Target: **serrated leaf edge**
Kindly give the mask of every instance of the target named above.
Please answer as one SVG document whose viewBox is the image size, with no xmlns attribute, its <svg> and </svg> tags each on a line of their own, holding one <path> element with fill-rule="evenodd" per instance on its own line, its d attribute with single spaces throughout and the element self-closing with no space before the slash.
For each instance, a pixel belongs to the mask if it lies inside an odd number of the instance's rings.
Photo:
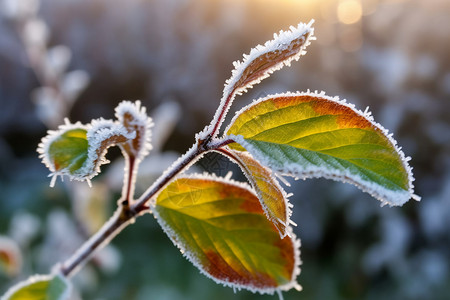
<svg viewBox="0 0 450 300">
<path fill-rule="evenodd" d="M 38 146 L 37 152 L 42 161 L 51 172 L 48 177 L 52 177 L 50 186 L 53 187 L 58 176 L 62 177 L 66 174 L 71 180 L 86 181 L 90 184 L 90 180 L 100 173 L 100 166 L 109 162 L 105 157 L 106 152 L 110 145 L 104 148 L 102 152 L 98 153 L 101 146 L 102 142 L 114 136 L 122 136 L 128 139 L 132 139 L 136 136 L 134 132 L 130 133 L 121 124 L 101 118 L 93 121 L 89 124 L 85 125 L 80 122 L 72 123 L 66 118 L 64 124 L 58 127 L 58 130 L 49 130 Z M 63 134 L 74 129 L 83 129 L 87 131 L 88 150 L 88 154 L 87 158 L 81 167 L 76 171 L 72 173 L 66 168 L 57 171 L 50 160 L 49 149 L 52 143 Z"/>
<path fill-rule="evenodd" d="M 225 87 L 223 93 L 223 97 L 225 98 L 233 92 L 236 84 L 240 79 L 243 73 L 246 69 L 255 59 L 275 50 L 279 50 L 281 46 L 285 46 L 290 45 L 291 42 L 301 37 L 305 37 L 305 40 L 299 51 L 294 55 L 276 64 L 267 70 L 264 75 L 258 78 L 259 79 L 235 90 L 236 95 L 239 95 L 245 92 L 254 85 L 259 83 L 262 80 L 270 76 L 274 72 L 286 66 L 290 66 L 292 61 L 298 61 L 300 57 L 306 53 L 305 48 L 310 45 L 311 41 L 315 39 L 314 35 L 314 29 L 312 26 L 315 20 L 311 20 L 308 24 L 300 23 L 296 27 L 292 26 L 286 31 L 281 30 L 278 34 L 274 33 L 272 40 L 266 41 L 264 45 L 258 45 L 251 49 L 249 55 L 243 54 L 243 62 L 235 61 L 233 63 L 234 68 L 232 72 L 232 76 L 225 82 Z"/>
<path fill-rule="evenodd" d="M 151 129 L 154 125 L 152 119 L 147 115 L 146 108 L 141 105 L 141 101 L 138 100 L 134 102 L 128 101 L 126 100 L 119 103 L 119 105 L 115 109 L 115 115 L 119 122 L 123 124 L 124 115 L 128 113 L 133 116 L 133 122 L 129 125 L 134 125 L 139 127 L 143 131 L 142 135 L 138 137 L 140 146 L 139 152 L 135 154 L 136 159 L 140 161 L 148 154 L 152 148 L 151 141 Z"/>
<path fill-rule="evenodd" d="M 280 30 L 278 34 L 274 33 L 274 39 L 266 41 L 264 45 L 259 44 L 255 47 L 251 49 L 249 55 L 243 54 L 243 62 L 237 61 L 233 62 L 234 69 L 230 78 L 225 81 L 224 88 L 220 104 L 211 122 L 199 135 L 200 139 L 204 139 L 214 126 L 220 128 L 224 120 L 223 116 L 226 116 L 233 102 L 236 95 L 240 95 L 260 82 L 264 79 L 269 77 L 272 73 L 286 66 L 290 66 L 292 61 L 298 61 L 301 56 L 307 53 L 305 49 L 310 45 L 311 41 L 316 39 L 314 35 L 314 29 L 312 26 L 314 18 L 307 24 L 300 22 L 296 27 L 292 26 L 286 31 Z M 305 40 L 299 51 L 295 54 L 267 69 L 265 73 L 256 80 L 251 82 L 244 86 L 236 89 L 235 85 L 239 80 L 246 69 L 255 59 L 272 51 L 279 49 L 279 47 L 288 45 L 294 40 L 305 35 Z"/>
<path fill-rule="evenodd" d="M 233 161 L 239 166 L 247 179 L 250 183 L 257 195 L 266 216 L 275 226 L 279 232 L 281 239 L 288 235 L 287 228 L 291 223 L 292 210 L 290 209 L 294 206 L 288 200 L 289 196 L 286 192 L 281 186 L 278 180 L 273 175 L 273 171 L 265 165 L 261 164 L 261 166 L 267 170 L 270 174 L 270 178 L 273 182 L 275 186 L 282 194 L 286 209 L 285 213 L 286 215 L 286 222 L 279 219 L 275 220 L 273 218 L 270 214 L 266 205 L 264 205 L 263 197 L 262 192 L 251 173 L 247 168 L 246 164 L 238 157 L 230 156 L 220 151 L 215 151 L 221 154 Z M 282 231 L 274 223 L 279 223 L 284 226 L 284 230 Z M 235 151 L 227 147 L 226 146 L 226 150 L 232 154 L 234 154 Z M 252 156 L 249 152 L 245 154 L 250 156 L 259 163 L 260 163 L 257 159 Z"/>
<path fill-rule="evenodd" d="M 392 134 L 380 124 L 375 121 L 371 113 L 367 108 L 364 112 L 357 109 L 352 103 L 347 103 L 345 99 L 339 99 L 339 97 L 331 97 L 326 95 L 325 92 L 312 92 L 308 90 L 307 92 L 291 92 L 274 94 L 255 100 L 250 104 L 237 111 L 235 115 L 226 129 L 224 136 L 233 140 L 241 145 L 255 156 L 258 151 L 253 148 L 253 146 L 246 142 L 242 135 L 226 134 L 239 116 L 251 107 L 267 100 L 282 97 L 290 97 L 309 96 L 322 98 L 331 101 L 349 108 L 357 114 L 363 117 L 370 122 L 372 126 L 381 131 L 388 140 L 393 146 L 395 150 L 400 157 L 403 166 L 407 173 L 408 181 L 408 191 L 401 191 L 397 192 L 384 189 L 381 191 L 380 186 L 371 182 L 364 180 L 357 176 L 348 172 L 344 173 L 338 172 L 334 174 L 327 173 L 323 168 L 315 167 L 301 168 L 287 164 L 280 169 L 276 169 L 273 171 L 281 172 L 286 175 L 304 179 L 309 178 L 318 178 L 322 177 L 328 179 L 353 184 L 363 191 L 368 193 L 377 199 L 381 201 L 381 205 L 400 206 L 407 202 L 410 198 L 420 202 L 420 196 L 414 194 L 414 188 L 413 181 L 415 180 L 411 168 L 408 163 L 412 158 L 406 157 L 404 153 L 397 143 Z M 272 168 L 271 162 L 262 155 L 257 155 L 260 162 Z"/>
<path fill-rule="evenodd" d="M 185 258 L 189 261 L 205 276 L 211 279 L 218 284 L 238 290 L 245 289 L 254 293 L 267 294 L 273 295 L 276 291 L 279 295 L 282 291 L 286 291 L 293 288 L 301 292 L 302 287 L 296 280 L 301 271 L 300 266 L 302 263 L 300 257 L 300 249 L 301 243 L 294 233 L 292 227 L 289 226 L 286 228 L 287 234 L 293 244 L 294 252 L 294 268 L 291 277 L 291 281 L 276 288 L 267 288 L 263 289 L 239 284 L 235 284 L 215 278 L 205 271 L 199 261 L 199 259 L 192 255 L 184 244 L 177 239 L 177 234 L 172 231 L 169 226 L 160 216 L 155 208 L 156 204 L 156 200 L 151 203 L 151 209 L 155 218 L 163 230 L 173 243 L 180 251 Z M 247 190 L 251 193 L 257 196 L 251 186 L 244 182 L 239 182 L 231 179 L 220 177 L 214 174 L 210 174 L 206 173 L 200 174 L 195 173 L 188 176 L 181 176 L 176 179 L 189 178 L 196 179 L 213 180 L 236 186 Z"/>
</svg>

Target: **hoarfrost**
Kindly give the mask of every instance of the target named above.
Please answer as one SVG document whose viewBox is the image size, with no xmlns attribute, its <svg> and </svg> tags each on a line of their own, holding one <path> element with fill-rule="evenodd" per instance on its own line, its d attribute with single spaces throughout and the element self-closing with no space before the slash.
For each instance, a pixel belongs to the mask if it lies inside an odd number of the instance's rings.
<svg viewBox="0 0 450 300">
<path fill-rule="evenodd" d="M 136 137 L 136 133 L 127 131 L 122 125 L 109 120 L 99 119 L 93 120 L 91 124 L 84 125 L 79 122 L 72 124 L 65 118 L 65 124 L 60 126 L 56 131 L 50 130 L 45 138 L 44 137 L 39 145 L 37 150 L 43 163 L 50 169 L 52 179 L 50 185 L 53 187 L 58 176 L 67 175 L 71 180 L 86 181 L 90 184 L 90 180 L 100 172 L 100 165 L 110 162 L 104 157 L 108 148 L 116 144 L 125 142 Z M 75 129 L 83 129 L 87 131 L 87 136 L 88 146 L 87 157 L 79 169 L 71 171 L 67 168 L 57 170 L 50 156 L 50 145 L 62 135 L 68 131 Z"/>
<path fill-rule="evenodd" d="M 201 263 L 201 259 L 192 253 L 187 247 L 187 245 L 182 242 L 175 231 L 173 231 L 165 220 L 161 218 L 155 206 L 156 202 L 151 202 L 150 205 L 155 218 L 161 226 L 163 230 L 186 259 L 192 263 L 202 274 L 219 284 L 239 290 L 244 289 L 248 290 L 254 293 L 267 294 L 271 294 L 278 293 L 292 289 L 301 290 L 302 288 L 296 280 L 301 271 L 300 268 L 301 263 L 300 256 L 300 241 L 294 233 L 292 227 L 287 226 L 287 235 L 293 243 L 294 253 L 294 268 L 289 282 L 276 288 L 260 288 L 243 284 L 236 284 L 220 279 L 214 277 L 207 272 L 203 267 Z M 254 190 L 246 183 L 234 181 L 233 179 L 228 180 L 222 177 L 219 177 L 213 174 L 193 174 L 188 177 L 193 178 L 216 180 L 229 184 L 234 185 L 247 190 L 253 194 L 255 194 Z"/>
<path fill-rule="evenodd" d="M 278 34 L 274 32 L 274 39 L 266 42 L 264 46 L 258 45 L 250 51 L 249 55 L 243 54 L 243 62 L 237 61 L 233 62 L 234 69 L 230 78 L 226 81 L 220 105 L 210 125 L 219 128 L 233 101 L 235 96 L 244 93 L 262 80 L 268 77 L 274 72 L 285 66 L 289 66 L 293 60 L 297 61 L 302 55 L 306 54 L 305 49 L 315 37 L 313 35 L 315 30 L 311 27 L 314 21 L 313 19 L 307 24 L 303 23 L 299 23 L 297 27 L 291 26 L 289 31 L 280 31 Z M 259 59 L 266 59 L 267 62 L 261 66 L 251 66 Z M 210 128 L 205 131 L 209 132 Z"/>
<path fill-rule="evenodd" d="M 324 92 L 316 92 L 313 93 L 309 92 L 302 92 L 277 94 L 258 99 L 238 111 L 224 132 L 228 132 L 231 127 L 239 116 L 251 107 L 267 100 L 279 97 L 292 97 L 309 96 L 322 98 L 331 101 L 349 108 L 370 122 L 372 126 L 383 133 L 388 139 L 390 143 L 395 149 L 401 160 L 408 177 L 408 191 L 396 191 L 387 189 L 376 183 L 363 179 L 362 177 L 347 170 L 330 169 L 313 165 L 305 161 L 306 167 L 296 164 L 290 163 L 286 154 L 277 148 L 272 148 L 271 151 L 277 151 L 277 155 L 285 158 L 283 162 L 274 162 L 263 153 L 248 142 L 240 135 L 236 136 L 231 134 L 227 136 L 241 145 L 265 165 L 270 167 L 277 171 L 291 176 L 303 178 L 314 178 L 321 177 L 353 184 L 364 191 L 381 201 L 381 205 L 388 204 L 392 206 L 402 205 L 410 199 L 420 200 L 420 197 L 414 194 L 414 187 L 413 183 L 414 179 L 411 168 L 408 163 L 409 158 L 405 156 L 403 152 L 394 139 L 392 133 L 376 122 L 368 111 L 363 112 L 355 108 L 353 104 L 347 103 L 346 100 L 341 100 L 337 97 L 332 97 L 326 96 Z"/>
</svg>

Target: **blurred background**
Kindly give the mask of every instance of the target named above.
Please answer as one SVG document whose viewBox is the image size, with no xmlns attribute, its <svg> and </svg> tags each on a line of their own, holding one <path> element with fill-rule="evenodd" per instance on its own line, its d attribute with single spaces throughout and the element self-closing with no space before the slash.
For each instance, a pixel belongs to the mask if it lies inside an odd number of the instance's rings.
<svg viewBox="0 0 450 300">
<path fill-rule="evenodd" d="M 302 271 L 298 279 L 304 290 L 284 293 L 285 299 L 450 299 L 450 0 L 69 0 L 0 0 L 0 295 L 13 284 L 35 273 L 47 274 L 54 264 L 66 258 L 106 220 L 114 209 L 121 190 L 123 162 L 117 149 L 112 149 L 107 157 L 114 162 L 102 168 L 102 174 L 93 181 L 93 189 L 82 183 L 58 181 L 55 188 L 49 188 L 48 171 L 40 161 L 36 149 L 47 130 L 56 128 L 65 118 L 86 123 L 93 118 L 112 118 L 115 106 L 122 100 L 140 99 L 154 118 L 154 149 L 142 166 L 137 192 L 142 191 L 181 153 L 193 143 L 193 136 L 209 122 L 219 102 L 224 82 L 231 75 L 232 61 L 238 60 L 254 46 L 272 38 L 274 32 L 314 19 L 317 39 L 308 47 L 308 53 L 290 67 L 276 73 L 235 101 L 234 111 L 256 98 L 273 93 L 287 91 L 323 90 L 330 96 L 339 95 L 363 110 L 369 106 L 376 120 L 391 131 L 411 161 L 416 179 L 416 193 L 423 197 L 421 202 L 410 201 L 402 207 L 380 207 L 379 202 L 352 186 L 319 179 L 293 182 L 287 192 L 293 192 L 295 231 L 302 241 Z M 179 253 L 151 216 L 145 216 L 123 232 L 74 278 L 73 299 L 277 299 L 277 296 L 259 295 L 223 287 L 206 278 Z M 210 154 L 195 166 L 197 171 L 207 170 L 222 175 L 233 169 L 236 178 L 244 180 L 241 173 L 224 158 Z"/>
</svg>

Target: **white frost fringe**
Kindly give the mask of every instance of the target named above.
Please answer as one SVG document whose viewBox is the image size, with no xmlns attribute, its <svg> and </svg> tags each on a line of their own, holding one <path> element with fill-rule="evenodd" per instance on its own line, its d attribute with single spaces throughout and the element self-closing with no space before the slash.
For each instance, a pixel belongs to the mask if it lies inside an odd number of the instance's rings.
<svg viewBox="0 0 450 300">
<path fill-rule="evenodd" d="M 202 274 L 211 279 L 217 283 L 228 287 L 232 287 L 234 291 L 244 289 L 248 290 L 254 293 L 267 294 L 274 294 L 275 292 L 280 296 L 282 291 L 286 291 L 293 288 L 301 292 L 302 288 L 296 280 L 301 271 L 300 267 L 301 263 L 300 256 L 300 241 L 296 236 L 290 226 L 287 227 L 287 234 L 293 244 L 295 262 L 293 271 L 291 275 L 291 281 L 276 288 L 259 288 L 252 286 L 241 284 L 236 284 L 216 278 L 203 269 L 200 258 L 192 254 L 184 241 L 179 238 L 177 234 L 172 229 L 163 218 L 161 218 L 155 206 L 156 205 L 153 201 L 151 204 L 151 208 L 155 218 L 161 226 L 163 230 L 172 241 L 180 250 L 184 257 L 200 270 Z M 218 181 L 233 185 L 241 188 L 246 189 L 257 197 L 254 191 L 247 183 L 235 181 L 231 179 L 227 180 L 212 174 L 203 173 L 205 174 L 191 174 L 188 178 L 204 179 Z"/>
<path fill-rule="evenodd" d="M 257 84 L 262 80 L 268 77 L 274 72 L 285 66 L 289 66 L 293 60 L 298 61 L 300 57 L 306 53 L 306 47 L 310 45 L 311 41 L 316 39 L 314 35 L 314 29 L 312 26 L 315 20 L 311 20 L 308 24 L 303 23 L 299 23 L 297 27 L 291 26 L 289 31 L 280 31 L 278 34 L 274 32 L 274 39 L 268 41 L 263 45 L 257 45 L 254 49 L 253 47 L 248 55 L 244 54 L 242 62 L 238 61 L 233 62 L 234 70 L 233 68 L 231 77 L 226 81 L 219 107 L 217 110 L 215 115 L 209 126 L 205 129 L 200 137 L 205 138 L 210 131 L 212 125 L 217 124 L 219 129 L 225 118 L 222 118 L 220 121 L 218 117 L 226 115 L 236 95 L 240 95 Z M 251 82 L 244 86 L 236 88 L 235 86 L 241 77 L 246 68 L 256 59 L 270 52 L 287 49 L 291 44 L 295 40 L 305 35 L 305 41 L 297 53 L 274 65 L 266 71 L 258 79 Z M 229 101 L 227 104 L 226 102 L 229 97 Z"/>
<path fill-rule="evenodd" d="M 141 101 L 135 101 L 134 103 L 130 101 L 123 101 L 115 108 L 115 114 L 120 123 L 124 124 L 123 123 L 126 114 L 132 115 L 133 119 L 130 123 L 130 125 L 135 126 L 140 133 L 138 142 L 139 146 L 137 153 L 135 153 L 137 160 L 141 161 L 149 153 L 152 148 L 151 141 L 151 129 L 154 125 L 151 118 L 147 115 L 146 108 L 141 106 Z"/>
<path fill-rule="evenodd" d="M 49 186 L 53 187 L 58 176 L 62 177 L 65 175 L 69 176 L 70 180 L 87 181 L 90 186 L 90 180 L 100 172 L 100 166 L 109 162 L 104 156 L 106 153 L 108 147 L 105 147 L 100 155 L 98 151 L 103 145 L 101 144 L 114 136 L 122 136 L 128 139 L 132 139 L 135 138 L 135 132 L 130 133 L 120 124 L 109 120 L 99 119 L 95 120 L 90 124 L 84 125 L 79 122 L 72 124 L 65 118 L 65 124 L 60 126 L 57 130 L 48 131 L 48 135 L 44 137 L 38 147 L 38 152 L 43 163 L 48 167 L 51 172 L 49 176 L 53 177 Z M 50 158 L 49 149 L 52 143 L 67 131 L 75 129 L 83 129 L 87 131 L 88 151 L 87 158 L 83 164 L 79 169 L 72 173 L 67 169 L 56 170 L 53 163 Z"/>
<path fill-rule="evenodd" d="M 384 188 L 377 184 L 364 180 L 355 174 L 348 172 L 338 172 L 315 166 L 310 166 L 306 168 L 298 165 L 287 163 L 275 171 L 291 176 L 303 178 L 322 177 L 338 181 L 354 184 L 360 189 L 370 194 L 382 202 L 381 205 L 400 206 L 407 202 L 411 198 L 419 202 L 420 197 L 414 193 L 413 177 L 412 170 L 408 163 L 411 158 L 405 156 L 403 152 L 394 139 L 392 134 L 380 124 L 375 122 L 371 114 L 367 109 L 363 112 L 355 108 L 353 104 L 347 103 L 346 100 L 341 100 L 337 97 L 328 97 L 323 91 L 319 93 L 316 91 L 311 93 L 309 90 L 306 92 L 291 92 L 271 95 L 254 101 L 237 112 L 225 131 L 227 132 L 239 116 L 251 107 L 267 100 L 280 97 L 292 97 L 307 96 L 316 97 L 328 100 L 349 108 L 357 114 L 363 117 L 371 123 L 373 127 L 381 131 L 388 139 L 401 159 L 404 168 L 408 175 L 408 191 L 392 191 Z M 240 144 L 261 161 L 265 166 L 274 167 L 271 161 L 263 155 L 258 155 L 259 151 L 246 141 L 242 135 L 228 135 L 228 137 Z"/>
<path fill-rule="evenodd" d="M 9 300 L 10 297 L 15 293 L 21 289 L 27 286 L 38 282 L 47 281 L 53 280 L 54 277 L 58 277 L 68 286 L 65 290 L 61 295 L 61 296 L 54 300 L 62 300 L 69 299 L 69 298 L 71 291 L 71 285 L 67 279 L 62 275 L 58 273 L 54 273 L 56 274 L 48 275 L 34 275 L 30 277 L 26 280 L 19 283 L 11 287 L 0 299 L 1 300 Z"/>
</svg>

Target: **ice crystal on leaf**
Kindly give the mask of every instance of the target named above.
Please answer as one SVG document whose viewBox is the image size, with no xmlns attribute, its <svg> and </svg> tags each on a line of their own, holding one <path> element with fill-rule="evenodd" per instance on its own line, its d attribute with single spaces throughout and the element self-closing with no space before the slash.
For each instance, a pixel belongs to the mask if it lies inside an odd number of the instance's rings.
<svg viewBox="0 0 450 300">
<path fill-rule="evenodd" d="M 272 170 L 261 164 L 247 152 L 243 151 L 237 151 L 229 149 L 224 149 L 218 152 L 228 157 L 238 164 L 257 194 L 263 209 L 268 219 L 272 222 L 279 232 L 282 239 L 287 233 L 287 228 L 290 222 L 291 210 L 290 211 L 291 205 L 288 201 L 288 195 L 280 185 L 278 181 L 272 174 Z"/>
<path fill-rule="evenodd" d="M 392 137 L 380 124 L 376 123 L 368 112 L 361 112 L 343 100 L 326 96 L 324 93 L 288 93 L 269 96 L 258 100 L 238 112 L 226 131 L 229 137 L 238 143 L 229 146 L 240 151 L 248 151 L 265 165 L 279 172 L 300 178 L 321 177 L 351 183 L 380 200 L 382 204 L 401 205 L 411 198 L 418 200 L 420 198 L 414 194 L 412 181 L 414 180 L 408 160 Z"/>
<path fill-rule="evenodd" d="M 288 236 L 281 238 L 277 229 L 267 218 L 255 193 L 248 185 L 227 179 L 206 174 L 177 179 L 164 189 L 158 196 L 152 208 L 157 220 L 173 242 L 190 261 L 204 274 L 219 283 L 239 289 L 247 289 L 254 292 L 273 294 L 275 292 L 287 290 L 294 288 L 301 289 L 295 278 L 300 274 L 299 246 L 300 242 L 288 227 Z"/>
<path fill-rule="evenodd" d="M 153 125 L 151 118 L 147 115 L 145 107 L 141 107 L 141 102 L 137 101 L 133 103 L 129 101 L 122 101 L 115 109 L 117 119 L 127 130 L 130 133 L 136 132 L 136 137 L 121 144 L 122 149 L 129 155 L 132 155 L 139 160 L 142 160 L 149 152 L 152 148 L 150 143 L 151 137 L 151 129 Z"/>
<path fill-rule="evenodd" d="M 51 186 L 54 186 L 57 176 L 62 176 L 67 175 L 71 180 L 88 181 L 100 172 L 100 166 L 109 162 L 105 157 L 108 148 L 114 145 L 126 142 L 136 137 L 136 133 L 128 131 L 125 127 L 118 123 L 109 120 L 99 119 L 87 125 L 79 123 L 71 124 L 67 119 L 65 124 L 61 126 L 55 131 L 49 131 L 47 136 L 43 138 L 37 149 L 43 162 L 50 170 L 52 177 Z"/>
<path fill-rule="evenodd" d="M 243 62 L 235 61 L 233 64 L 234 68 L 231 78 L 226 81 L 220 105 L 211 124 L 218 128 L 221 124 L 231 105 L 235 96 L 244 93 L 262 80 L 268 77 L 274 72 L 285 66 L 289 66 L 293 60 L 297 60 L 306 53 L 305 49 L 315 37 L 313 36 L 314 30 L 311 26 L 315 20 L 311 20 L 308 24 L 299 23 L 297 27 L 291 26 L 289 31 L 281 31 L 274 34 L 274 39 L 268 41 L 263 45 L 258 45 L 250 51 L 249 55 L 244 55 Z"/>
</svg>

